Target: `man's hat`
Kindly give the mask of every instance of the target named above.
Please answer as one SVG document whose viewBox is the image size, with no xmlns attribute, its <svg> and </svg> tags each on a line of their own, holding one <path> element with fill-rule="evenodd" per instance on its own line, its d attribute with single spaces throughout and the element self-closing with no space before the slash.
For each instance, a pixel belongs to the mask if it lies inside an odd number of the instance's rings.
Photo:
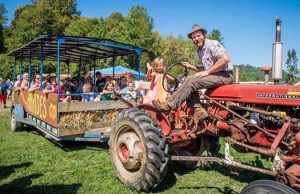
<svg viewBox="0 0 300 194">
<path fill-rule="evenodd" d="M 203 28 L 196 24 L 194 24 L 192 28 L 192 31 L 187 35 L 189 39 L 190 38 L 191 40 L 191 34 L 197 31 L 202 31 L 205 36 L 207 33 L 207 31 Z"/>
</svg>

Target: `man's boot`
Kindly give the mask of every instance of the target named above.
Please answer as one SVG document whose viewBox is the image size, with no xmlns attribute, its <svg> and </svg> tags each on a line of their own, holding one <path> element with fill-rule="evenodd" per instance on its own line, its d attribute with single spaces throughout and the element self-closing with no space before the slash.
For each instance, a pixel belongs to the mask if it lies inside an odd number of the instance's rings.
<svg viewBox="0 0 300 194">
<path fill-rule="evenodd" d="M 208 118 L 208 116 L 209 116 L 207 112 L 204 108 L 200 107 L 201 108 L 195 108 L 194 111 L 193 117 L 196 123 L 199 123 L 200 120 L 204 120 Z"/>
<path fill-rule="evenodd" d="M 156 100 L 153 100 L 152 102 L 155 107 L 160 111 L 165 113 L 169 113 L 171 110 L 170 106 L 166 103 L 168 102 L 160 102 Z"/>
</svg>

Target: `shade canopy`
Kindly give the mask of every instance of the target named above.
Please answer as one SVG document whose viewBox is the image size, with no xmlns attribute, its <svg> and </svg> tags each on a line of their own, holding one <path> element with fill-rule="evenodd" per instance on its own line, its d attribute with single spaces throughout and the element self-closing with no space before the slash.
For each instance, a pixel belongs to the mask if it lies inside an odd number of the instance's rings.
<svg viewBox="0 0 300 194">
<path fill-rule="evenodd" d="M 60 57 L 60 61 L 62 62 L 71 63 L 69 62 L 79 63 L 89 61 L 94 61 L 98 59 L 135 54 L 139 54 L 143 51 L 145 51 L 145 49 L 127 44 L 122 43 L 108 39 L 91 38 L 87 37 L 64 36 L 60 36 L 44 35 L 13 51 L 7 54 L 9 56 L 13 56 L 17 60 L 23 60 L 31 58 L 32 59 L 36 58 L 37 59 L 45 58 L 53 60 L 57 60 L 58 54 Z M 60 52 L 58 52 L 58 45 L 60 49 Z"/>
<path fill-rule="evenodd" d="M 113 73 L 119 77 L 120 76 L 124 75 L 128 73 L 132 74 L 134 77 L 138 78 L 138 71 L 121 66 L 115 66 L 113 71 L 113 67 L 106 68 L 97 70 L 94 72 L 101 72 L 102 75 L 107 76 L 112 76 L 113 74 Z M 140 78 L 145 78 L 146 76 L 145 74 L 141 73 L 140 74 Z"/>
</svg>

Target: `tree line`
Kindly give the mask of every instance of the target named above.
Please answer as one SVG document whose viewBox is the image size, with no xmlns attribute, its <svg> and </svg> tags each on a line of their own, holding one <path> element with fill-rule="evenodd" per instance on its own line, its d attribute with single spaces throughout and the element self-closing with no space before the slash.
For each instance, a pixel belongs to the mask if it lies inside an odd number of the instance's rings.
<svg viewBox="0 0 300 194">
<path fill-rule="evenodd" d="M 6 24 L 7 19 L 5 5 L 0 3 L 0 77 L 7 78 L 11 78 L 12 76 L 14 61 L 5 54 L 25 44 L 42 35 L 62 35 L 79 36 L 112 39 L 120 42 L 137 46 L 148 49 L 142 56 L 142 71 L 145 71 L 147 62 L 151 61 L 156 57 L 163 57 L 168 65 L 183 61 L 188 61 L 193 64 L 199 64 L 195 51 L 195 47 L 189 39 L 181 36 L 177 37 L 170 36 L 164 37 L 158 32 L 154 30 L 154 21 L 149 15 L 147 9 L 138 5 L 133 7 L 128 11 L 128 15 L 125 16 L 118 12 L 114 12 L 108 18 L 98 17 L 83 17 L 77 7 L 76 0 L 32 0 L 31 4 L 23 6 L 19 6 L 15 11 L 14 17 L 9 25 Z M 263 75 L 258 68 L 247 65 L 239 65 L 247 70 L 240 75 L 241 81 L 263 81 Z M 291 83 L 296 82 L 299 69 L 297 72 L 297 60 L 296 51 L 292 50 L 290 55 L 291 59 L 289 65 L 287 74 L 292 76 L 284 78 Z M 137 59 L 134 55 L 127 57 L 118 57 L 115 64 L 121 64 L 133 69 L 137 68 Z M 208 38 L 217 40 L 224 45 L 224 39 L 218 29 L 214 29 L 208 34 Z M 46 61 L 44 70 L 46 73 L 55 72 L 56 62 L 50 61 Z M 111 65 L 113 59 L 103 59 L 96 62 L 97 68 L 107 67 Z M 72 74 L 76 74 L 80 70 L 78 64 L 71 64 L 70 69 Z M 88 63 L 84 63 L 81 68 L 83 72 L 90 70 L 93 64 Z M 38 61 L 33 61 L 33 70 L 38 72 Z M 67 66 L 62 66 L 62 72 L 66 72 Z M 26 70 L 26 62 L 24 64 Z"/>
</svg>

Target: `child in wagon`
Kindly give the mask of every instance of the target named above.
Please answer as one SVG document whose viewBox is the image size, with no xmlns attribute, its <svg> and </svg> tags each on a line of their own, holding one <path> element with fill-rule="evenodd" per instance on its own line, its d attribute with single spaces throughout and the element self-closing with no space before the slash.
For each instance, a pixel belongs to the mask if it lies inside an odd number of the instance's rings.
<svg viewBox="0 0 300 194">
<path fill-rule="evenodd" d="M 94 96 L 92 92 L 92 85 L 89 83 L 85 83 L 82 88 L 82 101 L 94 101 Z"/>
<path fill-rule="evenodd" d="M 113 91 L 115 86 L 114 80 L 110 81 L 108 81 L 105 85 L 102 92 L 100 92 L 101 99 L 104 100 L 114 100 L 115 98 L 114 93 L 113 95 Z M 101 100 L 100 99 L 100 97 L 98 97 L 94 100 L 97 101 Z"/>
</svg>

